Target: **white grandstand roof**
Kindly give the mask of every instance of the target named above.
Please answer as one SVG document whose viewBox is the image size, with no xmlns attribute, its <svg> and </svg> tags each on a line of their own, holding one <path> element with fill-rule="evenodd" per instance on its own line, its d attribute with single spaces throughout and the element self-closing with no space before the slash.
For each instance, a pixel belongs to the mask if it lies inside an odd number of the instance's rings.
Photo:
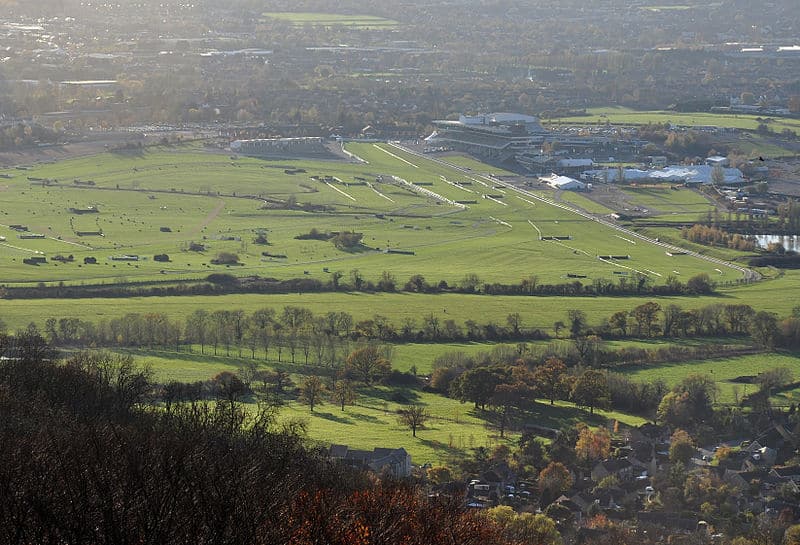
<svg viewBox="0 0 800 545">
<path fill-rule="evenodd" d="M 539 124 L 539 120 L 537 117 L 519 113 L 499 112 L 482 114 L 473 116 L 459 115 L 459 122 L 468 125 L 481 125 L 493 123 L 498 124 Z"/>
<path fill-rule="evenodd" d="M 644 180 L 648 179 L 669 182 L 695 183 L 710 184 L 714 167 L 707 165 L 684 166 L 676 165 L 657 170 L 645 170 L 628 168 L 624 169 L 624 180 L 629 181 Z M 742 172 L 737 168 L 723 168 L 724 184 L 736 184 L 745 182 Z M 607 170 L 591 170 L 583 173 L 596 179 L 603 179 L 607 176 L 608 182 L 617 182 L 618 169 L 609 169 Z"/>
</svg>

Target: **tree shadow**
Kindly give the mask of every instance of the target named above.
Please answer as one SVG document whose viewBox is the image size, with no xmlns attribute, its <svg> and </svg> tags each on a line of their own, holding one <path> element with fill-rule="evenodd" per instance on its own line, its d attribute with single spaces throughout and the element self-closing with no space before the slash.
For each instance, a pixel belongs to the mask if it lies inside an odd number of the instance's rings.
<svg viewBox="0 0 800 545">
<path fill-rule="evenodd" d="M 378 418 L 374 416 L 360 413 L 353 413 L 349 415 L 354 419 L 365 422 L 374 423 L 381 423 L 382 421 Z"/>
<path fill-rule="evenodd" d="M 337 415 L 332 413 L 326 412 L 315 412 L 314 415 L 320 418 L 343 424 L 353 424 L 354 422 L 349 418 L 345 416 Z"/>
<path fill-rule="evenodd" d="M 463 456 L 463 450 L 448 445 L 442 441 L 426 439 L 419 437 L 415 438 L 423 445 L 432 449 L 438 453 L 443 453 L 449 456 Z M 420 433 L 424 433 L 424 429 L 423 431 Z"/>
<path fill-rule="evenodd" d="M 591 425 L 599 425 L 604 423 L 607 419 L 602 414 L 596 413 L 592 415 L 586 410 L 576 407 L 553 405 L 539 402 L 529 410 L 522 414 L 517 415 L 513 422 L 515 428 L 525 429 L 526 424 L 533 424 L 544 427 L 556 429 L 574 425 L 580 422 L 585 422 Z"/>
<path fill-rule="evenodd" d="M 420 398 L 419 393 L 410 388 L 402 387 L 387 387 L 386 389 L 373 386 L 362 390 L 362 393 L 368 397 L 388 402 L 403 404 L 418 403 Z"/>
</svg>

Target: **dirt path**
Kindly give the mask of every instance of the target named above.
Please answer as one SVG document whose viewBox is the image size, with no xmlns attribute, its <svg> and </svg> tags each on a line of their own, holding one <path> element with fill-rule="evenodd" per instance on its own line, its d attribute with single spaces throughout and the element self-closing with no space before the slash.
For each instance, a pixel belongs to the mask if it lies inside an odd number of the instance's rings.
<svg viewBox="0 0 800 545">
<path fill-rule="evenodd" d="M 189 233 L 191 235 L 196 235 L 200 233 L 203 229 L 216 219 L 224 207 L 226 202 L 222 199 L 220 199 L 217 205 L 203 220 L 196 228 L 192 229 Z"/>
</svg>

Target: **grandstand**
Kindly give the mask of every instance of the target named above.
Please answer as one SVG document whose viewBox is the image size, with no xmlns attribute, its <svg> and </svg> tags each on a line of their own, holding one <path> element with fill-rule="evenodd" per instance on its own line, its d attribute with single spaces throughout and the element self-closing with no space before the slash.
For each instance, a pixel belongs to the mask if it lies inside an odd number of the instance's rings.
<svg viewBox="0 0 800 545">
<path fill-rule="evenodd" d="M 588 159 L 607 160 L 610 155 L 634 156 L 644 142 L 593 135 L 578 135 L 570 131 L 553 131 L 545 129 L 536 117 L 514 113 L 492 113 L 475 116 L 460 116 L 458 121 L 442 120 L 434 121 L 435 130 L 426 140 L 426 148 L 430 151 L 453 150 L 465 152 L 493 162 L 513 161 L 532 172 L 542 174 L 557 169 L 567 174 L 567 168 L 556 163 L 565 156 L 582 157 Z M 544 152 L 545 143 L 558 147 L 558 153 Z"/>
<path fill-rule="evenodd" d="M 323 143 L 323 139 L 319 137 L 300 137 L 296 138 L 284 138 L 237 140 L 233 141 L 230 145 L 230 150 L 244 155 L 261 156 L 276 156 L 285 157 L 298 156 L 321 155 L 328 153 Z"/>
<path fill-rule="evenodd" d="M 548 131 L 542 127 L 537 118 L 521 114 L 505 113 L 494 113 L 476 116 L 467 116 L 461 115 L 458 121 L 434 120 L 435 131 L 425 140 L 430 147 L 441 147 L 455 149 L 488 159 L 499 161 L 513 159 L 518 155 L 536 146 L 540 147 L 544 142 Z"/>
</svg>

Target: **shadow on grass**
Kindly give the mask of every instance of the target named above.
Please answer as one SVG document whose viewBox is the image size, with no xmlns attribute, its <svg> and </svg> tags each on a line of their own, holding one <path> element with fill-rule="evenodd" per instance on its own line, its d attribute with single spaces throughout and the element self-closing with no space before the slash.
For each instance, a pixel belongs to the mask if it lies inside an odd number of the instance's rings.
<svg viewBox="0 0 800 545">
<path fill-rule="evenodd" d="M 403 387 L 373 387 L 362 388 L 361 393 L 367 397 L 378 399 L 383 401 L 402 404 L 419 403 L 420 398 L 419 393 L 409 388 Z M 424 403 L 419 404 L 424 405 Z"/>
<path fill-rule="evenodd" d="M 284 359 L 281 363 L 273 359 L 268 360 L 250 357 L 245 351 L 241 357 L 236 354 L 226 355 L 222 352 L 215 355 L 207 350 L 205 354 L 197 352 L 162 350 L 145 348 L 112 348 L 111 351 L 129 354 L 135 357 L 151 357 L 174 361 L 187 362 L 212 366 L 219 365 L 238 367 L 248 363 L 256 363 L 258 367 L 262 369 L 281 370 L 300 375 L 329 376 L 335 371 L 330 368 L 316 367 L 299 362 L 293 363 Z"/>
<path fill-rule="evenodd" d="M 315 412 L 314 415 L 320 418 L 331 421 L 343 424 L 354 424 L 353 420 L 345 416 L 335 414 L 327 412 Z"/>
<path fill-rule="evenodd" d="M 358 420 L 363 422 L 376 423 L 382 423 L 381 419 L 374 416 L 360 413 L 353 413 L 349 415 L 355 420 Z"/>
<path fill-rule="evenodd" d="M 592 425 L 600 425 L 605 423 L 607 419 L 601 414 L 596 413 L 592 415 L 586 410 L 574 406 L 552 405 L 548 403 L 537 403 L 534 407 L 524 413 L 519 413 L 514 415 L 510 429 L 517 431 L 524 430 L 528 424 L 555 429 L 560 429 L 582 422 Z"/>
<path fill-rule="evenodd" d="M 419 433 L 424 434 L 424 429 L 418 433 L 417 440 L 423 445 L 433 450 L 438 454 L 442 454 L 450 456 L 463 456 L 463 451 L 458 448 L 450 446 L 441 441 L 427 439 L 419 437 Z"/>
</svg>

